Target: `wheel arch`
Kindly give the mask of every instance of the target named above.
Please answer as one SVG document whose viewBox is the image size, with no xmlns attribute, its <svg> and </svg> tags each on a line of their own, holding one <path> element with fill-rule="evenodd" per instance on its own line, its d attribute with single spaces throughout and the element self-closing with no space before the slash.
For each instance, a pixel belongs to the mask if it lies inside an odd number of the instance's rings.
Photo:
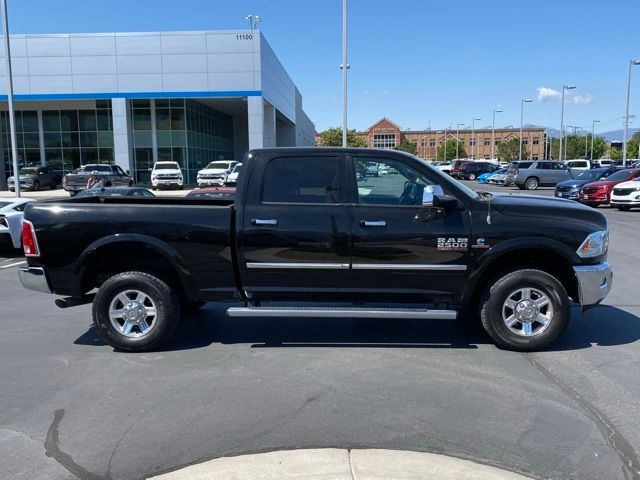
<svg viewBox="0 0 640 480">
<path fill-rule="evenodd" d="M 529 243 L 524 239 L 508 242 L 488 251 L 479 258 L 474 269 L 470 273 L 463 295 L 463 304 L 468 305 L 477 301 L 487 285 L 498 277 L 510 271 L 521 269 L 537 269 L 548 273 L 556 278 L 565 288 L 568 294 L 574 301 L 578 301 L 578 284 L 573 267 L 576 262 L 575 253 L 559 242 L 547 238 L 537 240 L 534 244 Z"/>
<path fill-rule="evenodd" d="M 181 255 L 168 244 L 155 238 L 139 234 L 117 234 L 99 239 L 87 247 L 79 257 L 73 272 L 76 280 L 73 290 L 81 295 L 101 284 L 101 277 L 132 270 L 141 270 L 155 275 L 170 283 L 177 288 L 181 296 L 190 300 L 197 300 L 197 288 L 194 280 Z"/>
</svg>

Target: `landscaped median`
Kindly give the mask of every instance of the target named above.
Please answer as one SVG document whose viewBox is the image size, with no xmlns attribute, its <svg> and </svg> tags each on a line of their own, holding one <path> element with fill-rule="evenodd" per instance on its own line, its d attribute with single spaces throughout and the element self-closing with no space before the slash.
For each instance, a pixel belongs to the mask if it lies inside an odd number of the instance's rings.
<svg viewBox="0 0 640 480">
<path fill-rule="evenodd" d="M 524 480 L 531 478 L 519 474 L 475 462 L 437 454 L 406 451 L 373 449 L 300 449 L 220 458 L 189 466 L 179 470 L 153 477 L 149 480 L 269 480 L 292 479 L 319 480 Z"/>
</svg>

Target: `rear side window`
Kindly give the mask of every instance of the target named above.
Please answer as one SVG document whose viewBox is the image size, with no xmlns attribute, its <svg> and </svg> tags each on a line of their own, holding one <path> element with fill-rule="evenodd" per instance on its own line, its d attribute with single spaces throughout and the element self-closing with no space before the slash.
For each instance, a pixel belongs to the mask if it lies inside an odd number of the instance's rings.
<svg viewBox="0 0 640 480">
<path fill-rule="evenodd" d="M 533 163 L 534 162 L 520 162 L 517 164 L 517 168 L 520 169 L 526 169 L 530 168 Z"/>
<path fill-rule="evenodd" d="M 262 202 L 291 203 L 338 203 L 339 199 L 338 193 L 339 187 L 339 165 L 337 157 L 280 157 L 270 161 L 267 167 L 263 185 Z"/>
</svg>

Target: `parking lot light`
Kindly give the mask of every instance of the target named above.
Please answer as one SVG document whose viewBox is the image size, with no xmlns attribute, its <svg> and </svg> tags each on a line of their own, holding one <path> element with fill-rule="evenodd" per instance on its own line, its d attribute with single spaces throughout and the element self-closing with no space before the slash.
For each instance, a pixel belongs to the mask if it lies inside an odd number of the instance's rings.
<svg viewBox="0 0 640 480">
<path fill-rule="evenodd" d="M 593 161 L 593 151 L 594 139 L 594 135 L 595 123 L 599 123 L 601 121 L 597 120 L 592 120 L 592 128 L 591 145 L 590 160 Z"/>
<path fill-rule="evenodd" d="M 474 117 L 472 121 L 472 138 L 473 142 L 472 157 L 474 160 L 476 157 L 476 142 L 477 144 L 475 137 L 475 121 L 478 121 L 482 119 L 479 117 Z"/>
<path fill-rule="evenodd" d="M 11 60 L 9 35 L 8 18 L 6 0 L 1 0 L 1 7 L 4 35 L 4 45 L 6 68 L 8 110 L 10 133 L 10 140 L 13 170 L 15 197 L 21 197 L 21 190 L 19 172 L 15 120 L 15 113 L 13 101 L 13 85 Z"/>
<path fill-rule="evenodd" d="M 564 115 L 565 93 L 566 90 L 574 89 L 577 87 L 574 85 L 563 85 L 562 89 L 561 108 L 560 134 L 559 149 L 559 156 L 558 161 L 562 161 L 562 145 L 563 141 L 564 121 Z"/>
<path fill-rule="evenodd" d="M 495 159 L 494 158 L 495 138 L 495 115 L 496 113 L 500 113 L 503 111 L 501 107 L 499 105 L 499 107 L 493 110 L 492 119 L 492 125 L 491 146 L 491 160 Z"/>
<path fill-rule="evenodd" d="M 518 157 L 521 162 L 522 158 L 522 147 L 523 143 L 522 139 L 523 133 L 523 119 L 524 103 L 530 103 L 534 100 L 530 99 L 523 99 L 525 98 L 521 99 L 521 109 L 520 128 L 519 149 L 519 157 Z"/>
<path fill-rule="evenodd" d="M 623 166 L 626 166 L 627 160 L 627 142 L 628 130 L 629 108 L 630 97 L 631 79 L 631 74 L 632 66 L 636 65 L 640 65 L 640 60 L 629 60 L 628 75 L 627 89 L 626 104 L 626 108 L 624 129 L 623 140 Z"/>
</svg>

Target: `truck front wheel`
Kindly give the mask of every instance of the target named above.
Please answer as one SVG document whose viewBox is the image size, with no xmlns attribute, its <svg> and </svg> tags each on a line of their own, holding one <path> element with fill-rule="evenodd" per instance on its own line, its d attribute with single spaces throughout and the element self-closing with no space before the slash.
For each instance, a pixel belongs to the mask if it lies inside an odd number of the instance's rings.
<svg viewBox="0 0 640 480">
<path fill-rule="evenodd" d="M 567 327 L 570 317 L 570 300 L 564 287 L 556 278 L 545 272 L 533 269 L 524 269 L 511 272 L 497 279 L 485 292 L 480 305 L 480 314 L 482 323 L 486 331 L 499 347 L 519 351 L 533 351 L 542 349 L 558 338 Z"/>
<path fill-rule="evenodd" d="M 131 271 L 112 276 L 101 285 L 94 298 L 92 312 L 94 324 L 104 341 L 119 350 L 134 352 L 147 351 L 158 347 L 168 340 L 180 321 L 180 302 L 174 291 L 162 280 L 145 272 Z"/>
</svg>

